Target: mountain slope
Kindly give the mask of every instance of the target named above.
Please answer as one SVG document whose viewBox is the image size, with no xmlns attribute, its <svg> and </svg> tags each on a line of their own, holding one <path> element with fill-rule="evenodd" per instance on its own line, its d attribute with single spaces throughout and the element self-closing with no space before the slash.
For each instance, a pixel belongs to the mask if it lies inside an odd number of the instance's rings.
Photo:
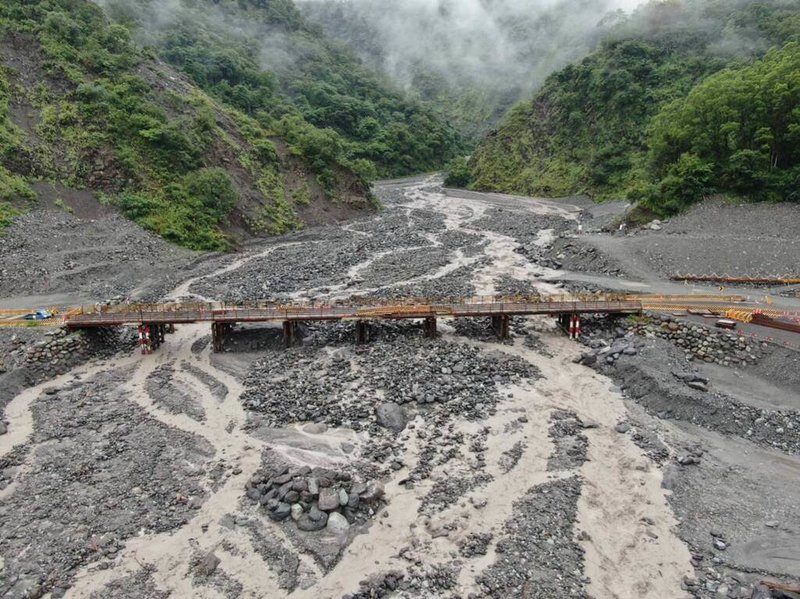
<svg viewBox="0 0 800 599">
<path fill-rule="evenodd" d="M 671 103 L 683 101 L 704 80 L 725 68 L 745 68 L 775 44 L 781 45 L 797 36 L 800 12 L 796 2 L 778 1 L 767 3 L 742 1 L 734 2 L 654 2 L 636 12 L 631 19 L 616 28 L 597 52 L 549 77 L 535 98 L 516 107 L 496 131 L 489 135 L 471 158 L 469 180 L 472 188 L 526 194 L 562 195 L 586 193 L 597 198 L 622 197 L 645 200 L 655 209 L 667 214 L 711 191 L 731 191 L 719 177 L 693 189 L 680 190 L 674 181 L 662 184 L 676 158 L 654 156 L 651 149 L 658 144 L 658 123 L 665 123 L 665 116 L 654 122 L 655 117 Z M 797 98 L 785 107 L 787 117 L 797 105 Z M 692 198 L 675 198 L 685 192 Z"/>
<path fill-rule="evenodd" d="M 178 0 L 165 6 L 151 0 L 104 0 L 103 4 L 114 19 L 131 26 L 138 40 L 155 48 L 163 58 L 188 75 L 194 83 L 219 100 L 242 111 L 273 128 L 292 142 L 313 153 L 315 147 L 338 156 L 367 177 L 403 175 L 438 169 L 460 150 L 460 135 L 431 110 L 392 89 L 389 83 L 366 68 L 356 56 L 342 45 L 328 40 L 320 28 L 309 24 L 290 0 Z M 325 129 L 325 136 L 305 139 L 305 123 Z"/>
<path fill-rule="evenodd" d="M 36 198 L 30 183 L 43 180 L 71 187 L 91 190 L 140 224 L 172 241 L 194 249 L 226 249 L 242 238 L 263 232 L 280 233 L 307 223 L 325 222 L 372 206 L 367 184 L 335 155 L 311 155 L 267 126 L 233 108 L 218 103 L 149 52 L 138 51 L 125 27 L 109 24 L 101 9 L 86 0 L 11 0 L 0 7 L 0 222 L 11 210 L 8 200 L 23 209 L 35 202 L 60 203 L 60 197 Z M 309 137 L 326 135 L 311 125 L 303 124 L 301 134 Z"/>
</svg>

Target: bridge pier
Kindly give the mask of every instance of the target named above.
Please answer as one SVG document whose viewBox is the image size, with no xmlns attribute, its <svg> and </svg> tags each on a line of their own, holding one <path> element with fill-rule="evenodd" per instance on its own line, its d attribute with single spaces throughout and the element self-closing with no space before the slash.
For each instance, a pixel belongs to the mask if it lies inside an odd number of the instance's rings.
<svg viewBox="0 0 800 599">
<path fill-rule="evenodd" d="M 144 323 L 138 326 L 139 340 L 142 355 L 147 355 L 152 353 L 160 347 L 165 342 L 165 336 L 167 332 L 174 332 L 174 325 L 154 324 Z"/>
<path fill-rule="evenodd" d="M 299 325 L 298 321 L 292 320 L 288 320 L 283 322 L 283 336 L 284 344 L 287 348 L 291 347 L 295 344 L 297 340 L 298 326 Z"/>
<path fill-rule="evenodd" d="M 581 333 L 581 315 L 576 313 L 574 314 L 559 314 L 557 320 L 558 324 L 568 335 L 570 339 L 578 339 Z"/>
<path fill-rule="evenodd" d="M 149 325 L 144 324 L 140 324 L 138 327 L 139 343 L 142 355 L 147 355 L 152 353 L 151 341 L 150 334 L 150 329 Z"/>
<path fill-rule="evenodd" d="M 424 335 L 426 338 L 435 339 L 437 336 L 437 321 L 436 317 L 426 317 L 423 324 L 424 330 Z"/>
<path fill-rule="evenodd" d="M 506 314 L 492 316 L 492 326 L 494 330 L 500 339 L 506 339 L 509 337 L 510 321 L 510 316 Z"/>
<path fill-rule="evenodd" d="M 364 344 L 368 342 L 369 338 L 369 326 L 367 321 L 363 320 L 357 320 L 355 324 L 356 324 L 356 328 L 355 332 L 356 336 L 356 344 Z"/>
<path fill-rule="evenodd" d="M 219 353 L 224 351 L 224 344 L 226 336 L 233 328 L 233 323 L 228 323 L 212 322 L 211 329 L 212 327 L 212 348 L 214 352 Z"/>
</svg>

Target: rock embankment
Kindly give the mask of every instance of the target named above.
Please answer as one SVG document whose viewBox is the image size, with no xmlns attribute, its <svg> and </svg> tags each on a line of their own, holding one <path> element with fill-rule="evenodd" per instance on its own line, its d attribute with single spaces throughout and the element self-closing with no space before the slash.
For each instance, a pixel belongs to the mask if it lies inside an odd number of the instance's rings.
<svg viewBox="0 0 800 599">
<path fill-rule="evenodd" d="M 628 397 L 659 418 L 687 421 L 725 435 L 741 437 L 759 445 L 794 455 L 800 454 L 800 412 L 793 409 L 775 409 L 760 405 L 753 405 L 716 389 L 714 382 L 698 371 L 698 353 L 703 352 L 702 362 L 737 368 L 747 367 L 754 372 L 757 364 L 766 357 L 775 358 L 784 350 L 772 345 L 758 345 L 745 338 L 679 322 L 670 317 L 654 317 L 646 320 L 631 319 L 620 321 L 606 318 L 587 321 L 582 341 L 593 349 L 579 357 L 578 361 L 612 377 Z"/>
<path fill-rule="evenodd" d="M 755 365 L 771 350 L 769 344 L 760 342 L 732 333 L 724 332 L 684 321 L 668 315 L 648 315 L 642 318 L 628 319 L 621 321 L 603 320 L 591 322 L 586 328 L 587 336 L 586 340 L 592 351 L 584 355 L 583 363 L 590 364 L 602 359 L 611 364 L 618 359 L 620 355 L 636 355 L 636 344 L 630 337 L 661 338 L 669 341 L 682 350 L 687 361 L 699 361 L 726 366 L 745 367 Z"/>
<path fill-rule="evenodd" d="M 45 333 L 45 338 L 27 348 L 24 361 L 32 381 L 37 383 L 62 374 L 94 357 L 109 357 L 121 349 L 133 347 L 133 337 L 130 331 L 114 328 L 102 328 L 84 332 L 70 332 L 65 329 L 59 329 Z"/>
</svg>

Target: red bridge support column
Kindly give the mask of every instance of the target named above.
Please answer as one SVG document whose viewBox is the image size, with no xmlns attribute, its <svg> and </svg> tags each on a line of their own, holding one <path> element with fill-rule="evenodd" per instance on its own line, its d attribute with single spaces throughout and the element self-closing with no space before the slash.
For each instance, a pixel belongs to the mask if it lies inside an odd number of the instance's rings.
<svg viewBox="0 0 800 599">
<path fill-rule="evenodd" d="M 147 355 L 152 353 L 151 341 L 150 334 L 150 329 L 149 325 L 141 324 L 138 328 L 139 338 L 139 342 L 141 350 L 142 355 Z"/>
<path fill-rule="evenodd" d="M 560 314 L 557 320 L 558 324 L 571 339 L 578 339 L 581 333 L 581 315 L 576 313 L 577 314 Z"/>
<path fill-rule="evenodd" d="M 364 344 L 368 342 L 369 336 L 369 326 L 367 321 L 361 320 L 356 320 L 356 344 Z"/>
<path fill-rule="evenodd" d="M 505 314 L 494 316 L 492 318 L 492 325 L 494 330 L 500 339 L 505 339 L 509 337 L 510 321 L 510 316 Z"/>
<path fill-rule="evenodd" d="M 437 321 L 436 317 L 427 317 L 424 321 L 424 335 L 426 338 L 435 339 L 437 336 Z"/>
</svg>

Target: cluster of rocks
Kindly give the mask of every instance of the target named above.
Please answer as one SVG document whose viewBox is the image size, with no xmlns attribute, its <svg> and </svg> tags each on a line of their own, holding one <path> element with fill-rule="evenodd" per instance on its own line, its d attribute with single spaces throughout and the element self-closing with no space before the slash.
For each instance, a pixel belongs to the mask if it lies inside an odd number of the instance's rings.
<svg viewBox="0 0 800 599">
<path fill-rule="evenodd" d="M 254 474 L 246 485 L 246 494 L 248 498 L 262 506 L 272 520 L 279 522 L 292 520 L 299 530 L 309 532 L 325 529 L 340 535 L 347 535 L 351 524 L 364 521 L 373 516 L 383 503 L 384 489 L 380 481 L 372 480 L 365 482 L 356 481 L 350 473 L 343 471 L 334 471 L 319 467 L 315 468 L 303 467 L 295 470 L 286 467 L 276 470 L 262 470 Z"/>
<path fill-rule="evenodd" d="M 486 533 L 480 532 L 470 534 L 458 544 L 459 548 L 459 554 L 463 557 L 468 558 L 486 555 L 488 548 L 494 537 L 492 533 Z"/>
<path fill-rule="evenodd" d="M 554 444 L 554 450 L 548 460 L 547 469 L 551 471 L 570 470 L 578 468 L 587 460 L 588 439 L 582 431 L 586 427 L 576 413 L 562 410 L 555 410 L 551 415 L 551 425 L 548 433 Z"/>
<path fill-rule="evenodd" d="M 405 576 L 405 572 L 398 570 L 394 570 L 381 574 L 374 575 L 365 580 L 359 581 L 360 588 L 358 592 L 344 595 L 342 599 L 381 599 L 395 594 L 399 590 L 404 589 L 408 586 L 404 582 Z"/>
<path fill-rule="evenodd" d="M 454 472 L 435 482 L 428 493 L 422 500 L 418 509 L 420 514 L 431 514 L 443 510 L 456 503 L 469 492 L 486 485 L 492 481 L 494 477 L 490 474 L 483 472 Z"/>
<path fill-rule="evenodd" d="M 625 338 L 612 341 L 607 341 L 604 339 L 592 339 L 586 343 L 593 349 L 582 354 L 576 360 L 576 362 L 589 366 L 595 365 L 599 362 L 613 365 L 622 356 L 635 356 L 638 352 L 637 344 L 629 338 Z"/>
<path fill-rule="evenodd" d="M 349 349 L 332 356 L 322 349 L 307 348 L 271 353 L 254 364 L 246 379 L 242 400 L 246 408 L 266 415 L 267 425 L 274 426 L 300 421 L 310 421 L 362 430 L 376 427 L 375 407 L 381 400 L 419 408 L 439 404 L 446 405 L 449 416 L 462 415 L 472 419 L 484 417 L 498 400 L 497 388 L 524 379 L 538 378 L 539 370 L 522 359 L 497 352 L 490 354 L 481 353 L 478 348 L 442 341 L 432 342 L 417 338 L 401 338 L 393 343 L 372 343 L 365 346 L 357 353 Z"/>
<path fill-rule="evenodd" d="M 462 562 L 458 560 L 437 564 L 424 563 L 418 552 L 407 549 L 401 552 L 399 556 L 415 562 L 404 570 L 394 570 L 372 576 L 359 582 L 359 592 L 344 595 L 343 599 L 375 599 L 392 597 L 400 599 L 436 599 L 442 597 L 461 597 L 452 593 L 457 584 Z"/>
<path fill-rule="evenodd" d="M 512 447 L 502 453 L 498 461 L 498 466 L 505 475 L 515 468 L 522 456 L 526 448 L 526 444 L 520 440 L 515 443 Z"/>
<path fill-rule="evenodd" d="M 602 274 L 610 276 L 621 277 L 627 275 L 622 265 L 615 261 L 599 249 L 575 237 L 560 237 L 555 242 L 547 255 L 538 261 L 540 265 L 557 270 L 564 270 Z"/>
<path fill-rule="evenodd" d="M 673 371 L 672 373 L 674 377 L 681 381 L 690 388 L 701 391 L 708 391 L 710 382 L 709 378 L 702 375 L 695 371 L 688 371 L 684 372 L 680 371 Z"/>
<path fill-rule="evenodd" d="M 757 364 L 771 349 L 769 344 L 752 340 L 733 333 L 726 332 L 687 322 L 668 315 L 649 314 L 641 318 L 631 318 L 623 320 L 606 318 L 594 319 L 589 318 L 584 321 L 582 341 L 594 350 L 582 356 L 581 362 L 590 366 L 600 358 L 610 364 L 614 363 L 621 355 L 636 355 L 638 346 L 631 336 L 666 339 L 682 350 L 687 361 L 699 361 L 727 366 L 745 367 Z"/>
<path fill-rule="evenodd" d="M 769 345 L 736 334 L 708 328 L 700 325 L 687 323 L 669 315 L 650 315 L 644 319 L 628 323 L 628 331 L 641 336 L 654 336 L 669 340 L 685 351 L 687 360 L 696 360 L 728 366 L 742 366 L 755 365 L 769 349 Z"/>
</svg>

